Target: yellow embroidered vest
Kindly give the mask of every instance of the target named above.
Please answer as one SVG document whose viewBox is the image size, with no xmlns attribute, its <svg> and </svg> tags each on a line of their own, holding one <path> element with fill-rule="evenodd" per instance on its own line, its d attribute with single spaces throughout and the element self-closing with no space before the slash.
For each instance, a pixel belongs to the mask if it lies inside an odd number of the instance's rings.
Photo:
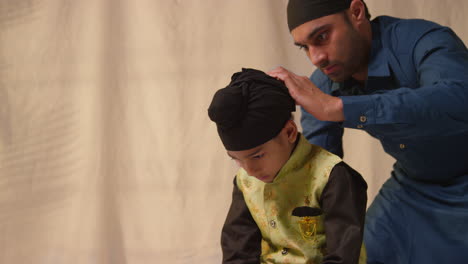
<svg viewBox="0 0 468 264">
<path fill-rule="evenodd" d="M 240 169 L 237 174 L 237 185 L 243 193 L 245 201 L 262 234 L 262 248 L 261 263 L 322 263 L 323 256 L 326 252 L 326 243 L 323 222 L 324 215 L 309 217 L 292 216 L 294 208 L 305 206 L 315 208 L 320 208 L 319 201 L 323 190 L 333 167 L 342 160 L 339 157 L 317 146 L 311 144 L 301 135 L 297 146 L 289 159 L 280 171 L 272 183 L 265 183 L 247 174 L 245 170 Z M 362 249 L 359 263 L 365 263 L 365 254 Z"/>
</svg>

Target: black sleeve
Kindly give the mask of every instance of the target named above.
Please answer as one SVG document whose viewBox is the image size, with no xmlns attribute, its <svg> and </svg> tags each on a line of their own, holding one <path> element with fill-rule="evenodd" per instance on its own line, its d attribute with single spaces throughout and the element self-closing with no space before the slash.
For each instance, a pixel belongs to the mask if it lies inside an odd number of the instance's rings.
<svg viewBox="0 0 468 264">
<path fill-rule="evenodd" d="M 357 264 L 358 262 L 363 239 L 363 232 L 367 199 L 367 184 L 360 174 L 354 170 L 344 162 L 340 162 L 333 168 L 328 181 L 321 195 L 320 202 L 325 215 L 324 223 L 326 238 L 327 252 L 323 260 L 323 264 Z"/>
<path fill-rule="evenodd" d="M 238 188 L 236 184 L 236 180 L 234 177 L 234 187 L 232 197 L 232 202 L 225 222 L 222 230 L 221 239 L 221 244 L 223 255 L 222 264 L 257 264 L 260 262 L 261 246 L 261 234 L 259 229 L 251 215 L 249 210 L 244 200 L 243 194 Z"/>
</svg>

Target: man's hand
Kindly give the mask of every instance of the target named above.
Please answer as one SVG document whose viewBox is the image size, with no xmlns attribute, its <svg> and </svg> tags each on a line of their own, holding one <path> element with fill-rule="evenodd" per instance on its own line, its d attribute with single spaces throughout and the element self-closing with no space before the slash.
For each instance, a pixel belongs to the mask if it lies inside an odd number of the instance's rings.
<svg viewBox="0 0 468 264">
<path fill-rule="evenodd" d="M 324 93 L 318 88 L 305 76 L 299 76 L 282 67 L 278 67 L 266 73 L 269 75 L 283 81 L 289 90 L 289 92 L 298 105 L 302 106 L 305 110 L 319 120 L 326 121 L 332 121 L 339 122 L 344 121 L 343 104 L 341 99 Z"/>
</svg>

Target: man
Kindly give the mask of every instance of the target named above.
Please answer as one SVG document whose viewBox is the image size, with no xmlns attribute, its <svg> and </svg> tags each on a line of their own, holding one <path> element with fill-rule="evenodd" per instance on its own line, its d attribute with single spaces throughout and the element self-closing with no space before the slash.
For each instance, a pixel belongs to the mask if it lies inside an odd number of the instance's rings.
<svg viewBox="0 0 468 264">
<path fill-rule="evenodd" d="M 369 263 L 466 263 L 468 257 L 468 52 L 462 41 L 449 28 L 424 20 L 406 20 L 383 16 L 371 20 L 363 0 L 290 0 L 288 4 L 288 25 L 296 45 L 303 49 L 313 64 L 318 68 L 310 78 L 298 76 L 281 67 L 273 70 L 268 74 L 285 82 L 292 96 L 303 109 L 302 124 L 305 136 L 311 143 L 319 145 L 342 157 L 342 135 L 344 127 L 364 130 L 381 142 L 385 151 L 396 159 L 391 177 L 383 186 L 367 212 L 364 237 Z"/>
</svg>

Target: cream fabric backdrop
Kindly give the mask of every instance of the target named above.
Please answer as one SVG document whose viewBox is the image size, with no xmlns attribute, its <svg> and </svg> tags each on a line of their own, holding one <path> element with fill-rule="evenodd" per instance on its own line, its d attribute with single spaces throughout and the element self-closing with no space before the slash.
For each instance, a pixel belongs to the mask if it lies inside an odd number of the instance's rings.
<svg viewBox="0 0 468 264">
<path fill-rule="evenodd" d="M 214 92 L 228 83 L 231 74 L 243 67 L 253 67 L 265 70 L 281 65 L 303 75 L 311 74 L 313 68 L 302 53 L 293 46 L 285 22 L 285 0 L 152 0 L 0 0 L 0 263 L 220 263 L 219 235 L 230 200 L 233 175 L 236 169 L 224 152 L 213 125 L 208 119 L 206 110 Z M 397 0 L 389 1 L 367 0 L 373 16 L 385 14 L 403 17 L 416 17 L 430 19 L 452 27 L 467 44 L 468 38 L 465 15 L 468 11 L 468 0 Z M 389 177 L 392 159 L 385 155 L 377 142 L 362 132 L 346 131 L 345 141 L 346 160 L 363 174 L 369 183 L 369 196 L 371 200 L 384 180 Z"/>
</svg>

